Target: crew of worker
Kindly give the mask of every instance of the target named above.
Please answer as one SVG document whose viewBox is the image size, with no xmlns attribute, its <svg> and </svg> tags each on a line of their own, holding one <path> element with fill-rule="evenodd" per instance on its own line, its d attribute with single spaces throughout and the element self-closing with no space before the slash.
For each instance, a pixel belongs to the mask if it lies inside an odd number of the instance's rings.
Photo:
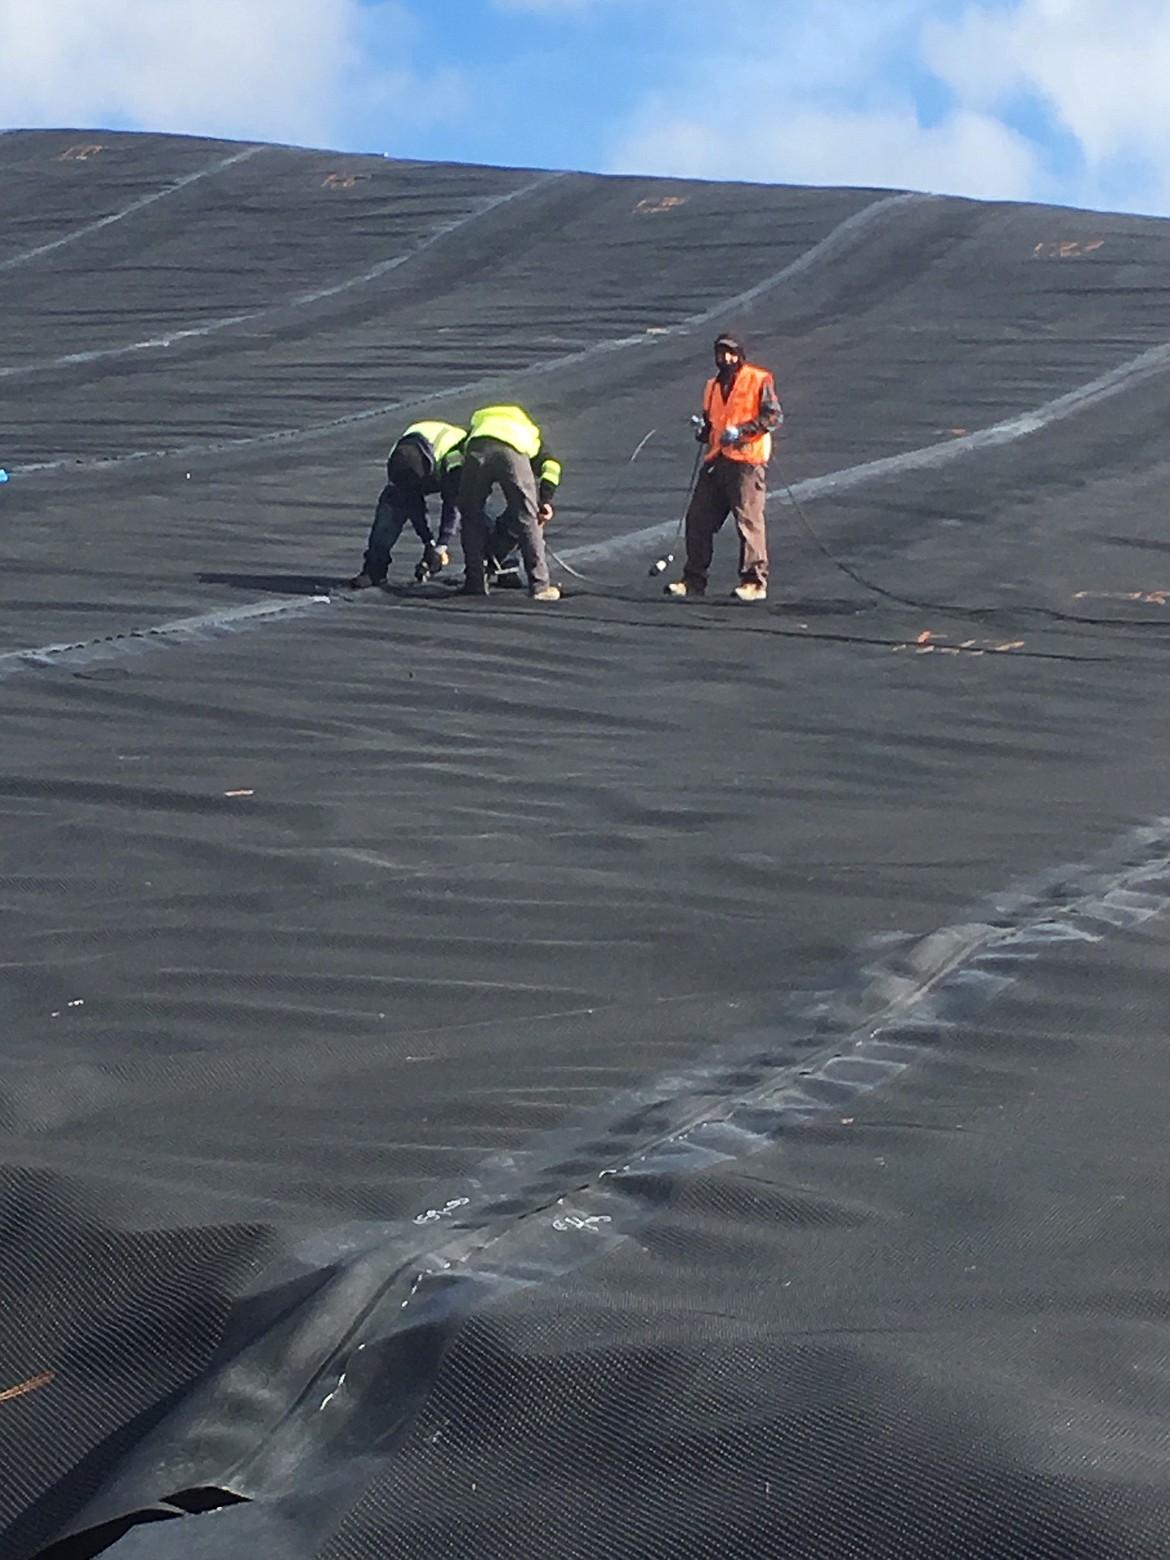
<svg viewBox="0 0 1170 1560">
<path fill-rule="evenodd" d="M 354 590 L 385 584 L 394 548 L 408 522 L 422 544 L 423 554 L 415 570 L 415 580 L 427 580 L 449 567 L 454 539 L 461 539 L 465 567 L 462 594 L 485 597 L 493 585 L 519 581 L 513 553 L 519 552 L 530 598 L 541 603 L 560 600 L 561 590 L 551 579 L 544 528 L 554 517 L 553 498 L 561 482 L 562 467 L 546 446 L 542 430 L 520 405 L 496 404 L 473 410 L 466 428 L 440 420 L 420 421 L 405 429 L 387 460 L 387 482 L 379 497 L 361 571 L 348 582 Z M 762 601 L 767 596 L 766 473 L 774 433 L 784 418 L 771 371 L 749 361 L 742 339 L 722 333 L 714 343 L 716 373 L 706 383 L 701 414 L 692 418 L 696 439 L 704 446 L 685 514 L 685 560 L 681 577 L 665 585 L 668 597 L 702 597 L 706 592 L 716 536 L 730 514 L 739 540 L 737 600 Z M 426 499 L 439 496 L 440 512 L 437 531 L 432 531 Z M 505 503 L 502 514 L 490 514 L 488 505 L 497 491 Z"/>
</svg>

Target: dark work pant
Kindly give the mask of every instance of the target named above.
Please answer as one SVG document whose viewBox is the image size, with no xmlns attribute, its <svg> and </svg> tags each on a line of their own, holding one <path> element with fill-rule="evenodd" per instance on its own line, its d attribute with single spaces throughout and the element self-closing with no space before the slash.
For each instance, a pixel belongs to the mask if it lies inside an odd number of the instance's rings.
<svg viewBox="0 0 1170 1560">
<path fill-rule="evenodd" d="M 519 548 L 519 529 L 510 513 L 506 509 L 493 521 L 490 516 L 486 516 L 486 533 L 485 560 L 490 570 L 493 564 L 498 569 Z"/>
<path fill-rule="evenodd" d="M 532 462 L 505 443 L 494 438 L 478 437 L 469 442 L 465 451 L 458 506 L 462 516 L 462 537 L 466 568 L 466 588 L 472 592 L 485 592 L 485 555 L 488 544 L 488 525 L 484 507 L 494 485 L 501 489 L 523 558 L 530 591 L 549 585 L 549 572 L 542 531 L 538 520 L 539 498 Z"/>
<path fill-rule="evenodd" d="M 428 463 L 424 454 L 412 440 L 404 440 L 395 446 L 387 463 L 387 483 L 379 497 L 363 563 L 363 572 L 374 581 L 385 579 L 392 552 L 407 522 L 411 525 L 428 554 L 433 551 L 434 544 L 427 516 L 425 485 L 428 474 Z"/>
<path fill-rule="evenodd" d="M 765 512 L 766 490 L 765 468 L 718 455 L 703 465 L 685 517 L 686 559 L 683 575 L 685 581 L 699 591 L 705 589 L 713 555 L 714 539 L 730 513 L 734 518 L 739 540 L 739 573 L 741 581 L 767 582 L 768 564 Z"/>
</svg>

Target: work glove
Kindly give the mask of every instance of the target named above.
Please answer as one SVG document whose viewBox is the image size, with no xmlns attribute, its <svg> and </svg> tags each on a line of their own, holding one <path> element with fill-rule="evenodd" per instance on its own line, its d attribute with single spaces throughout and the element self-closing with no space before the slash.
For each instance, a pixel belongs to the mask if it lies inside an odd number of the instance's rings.
<svg viewBox="0 0 1170 1560">
<path fill-rule="evenodd" d="M 741 436 L 741 429 L 735 425 L 728 425 L 724 430 L 721 437 L 721 443 L 726 446 L 738 443 Z"/>
<path fill-rule="evenodd" d="M 690 419 L 694 432 L 695 441 L 702 443 L 708 439 L 710 430 L 708 421 L 705 416 L 692 415 Z"/>
</svg>

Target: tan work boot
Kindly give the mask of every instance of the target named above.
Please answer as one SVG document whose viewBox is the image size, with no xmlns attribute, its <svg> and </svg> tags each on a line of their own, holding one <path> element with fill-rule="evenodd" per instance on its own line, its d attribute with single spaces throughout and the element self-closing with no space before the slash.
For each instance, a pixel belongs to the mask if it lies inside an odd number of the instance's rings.
<svg viewBox="0 0 1170 1560">
<path fill-rule="evenodd" d="M 704 590 L 684 580 L 669 582 L 664 588 L 664 594 L 668 596 L 678 598 L 690 596 L 700 597 L 705 594 Z"/>
<path fill-rule="evenodd" d="M 766 599 L 767 593 L 766 585 L 758 581 L 748 580 L 742 582 L 734 589 L 733 594 L 736 599 L 746 602 L 759 601 Z"/>
<path fill-rule="evenodd" d="M 554 583 L 531 591 L 531 599 L 540 602 L 552 602 L 560 600 L 562 596 L 561 588 Z"/>
</svg>

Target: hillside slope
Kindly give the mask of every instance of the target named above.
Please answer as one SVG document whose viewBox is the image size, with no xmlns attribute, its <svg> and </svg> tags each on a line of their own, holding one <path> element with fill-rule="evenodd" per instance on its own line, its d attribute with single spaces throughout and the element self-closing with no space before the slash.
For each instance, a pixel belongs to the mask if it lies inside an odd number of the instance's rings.
<svg viewBox="0 0 1170 1560">
<path fill-rule="evenodd" d="M 45 130 L 0 136 L 1 441 L 0 1015 L 0 1560 L 112 1553 L 119 1560 L 797 1556 L 908 1559 L 1163 1557 L 1168 1551 L 1165 1206 L 1170 819 L 1163 686 L 1170 640 L 1165 431 L 1170 410 L 1170 229 L 1164 221 L 872 191 L 754 187 L 423 164 L 169 137 Z M 350 593 L 389 446 L 409 421 L 505 398 L 528 406 L 566 467 L 552 541 L 567 596 L 555 608 L 410 584 L 414 542 L 399 549 L 390 592 Z M 667 602 L 648 566 L 673 543 L 695 452 L 688 425 L 723 328 L 775 371 L 787 418 L 770 478 L 773 585 L 766 605 L 732 604 L 735 536 L 724 531 L 707 600 Z"/>
</svg>

